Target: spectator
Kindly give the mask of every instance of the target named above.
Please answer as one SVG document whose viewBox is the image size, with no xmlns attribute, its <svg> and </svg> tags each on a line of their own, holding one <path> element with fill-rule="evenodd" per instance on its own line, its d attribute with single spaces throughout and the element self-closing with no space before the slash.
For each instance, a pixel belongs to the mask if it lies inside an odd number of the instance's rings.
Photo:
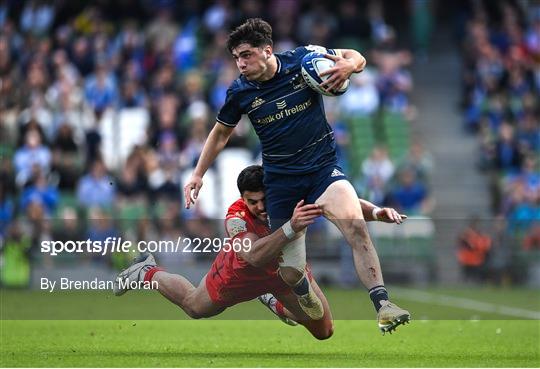
<svg viewBox="0 0 540 369">
<path fill-rule="evenodd" d="M 461 265 L 466 280 L 479 282 L 485 279 L 487 271 L 485 267 L 491 247 L 492 241 L 490 237 L 482 232 L 479 228 L 479 219 L 476 217 L 472 217 L 469 221 L 469 223 L 465 230 L 460 235 L 458 241 L 458 249 L 457 254 L 458 260 Z"/>
<path fill-rule="evenodd" d="M 130 80 L 126 80 L 122 86 L 122 90 L 120 100 L 120 108 L 129 108 L 146 107 L 147 105 L 146 97 L 143 90 L 140 87 L 136 81 Z"/>
<path fill-rule="evenodd" d="M 15 221 L 8 227 L 8 234 L 5 242 L 0 250 L 3 261 L 0 271 L 0 282 L 2 286 L 19 288 L 29 286 L 31 278 L 31 274 L 29 252 L 31 248 L 32 244 L 30 236 L 25 231 L 19 222 Z"/>
<path fill-rule="evenodd" d="M 100 126 L 104 111 L 98 109 L 94 111 L 94 117 L 92 126 L 85 132 L 86 150 L 86 167 L 89 167 L 94 161 L 98 160 L 101 156 L 100 149 L 102 140 L 102 136 L 100 130 Z"/>
<path fill-rule="evenodd" d="M 532 112 L 525 113 L 525 115 L 523 120 L 519 122 L 519 126 L 518 130 L 517 135 L 518 146 L 528 153 L 536 153 L 540 152 L 540 119 L 536 119 Z"/>
<path fill-rule="evenodd" d="M 117 191 L 119 196 L 119 200 L 129 201 L 135 199 L 139 198 L 144 192 L 146 185 L 142 178 L 138 175 L 136 166 L 131 165 L 127 165 L 123 167 L 121 175 L 117 183 Z"/>
<path fill-rule="evenodd" d="M 428 183 L 434 166 L 432 154 L 428 153 L 423 146 L 419 141 L 414 141 L 411 145 L 407 154 L 399 166 L 400 168 L 404 168 L 408 167 L 414 169 L 418 178 L 425 183 Z"/>
<path fill-rule="evenodd" d="M 532 226 L 525 236 L 523 240 L 522 245 L 523 249 L 527 251 L 534 250 L 540 250 L 540 221 L 538 221 Z"/>
<path fill-rule="evenodd" d="M 499 139 L 495 142 L 494 164 L 495 168 L 500 171 L 513 173 L 519 170 L 522 162 L 522 155 L 517 142 L 514 137 L 514 128 L 510 125 L 505 123 L 501 125 L 499 132 Z"/>
<path fill-rule="evenodd" d="M 37 36 L 43 35 L 48 31 L 52 24 L 55 16 L 55 7 L 51 4 L 35 0 L 27 3 L 23 10 L 20 20 L 22 30 L 33 34 Z"/>
<path fill-rule="evenodd" d="M 112 221 L 108 212 L 97 207 L 92 209 L 91 208 L 88 218 L 89 225 L 86 238 L 93 242 L 99 241 L 103 244 L 108 237 L 111 241 L 120 236 L 118 231 Z M 104 262 L 104 255 L 94 253 L 90 255 L 92 261 L 98 263 Z M 110 252 L 107 257 L 111 255 Z"/>
<path fill-rule="evenodd" d="M 164 133 L 168 133 L 175 137 L 176 143 L 179 147 L 181 145 L 184 138 L 178 123 L 178 101 L 174 96 L 167 94 L 160 98 L 155 110 L 156 116 L 156 120 L 151 123 L 150 131 L 149 133 L 151 146 L 158 148 L 160 139 Z"/>
<path fill-rule="evenodd" d="M 57 189 L 47 183 L 47 177 L 41 172 L 39 172 L 32 185 L 27 187 L 22 194 L 21 199 L 21 208 L 24 212 L 30 204 L 39 202 L 47 215 L 51 216 L 54 212 L 58 204 L 59 196 Z"/>
<path fill-rule="evenodd" d="M 70 59 L 74 64 L 77 68 L 80 74 L 84 77 L 88 76 L 92 72 L 94 68 L 94 61 L 92 55 L 88 38 L 84 36 L 80 36 L 75 41 L 72 46 Z"/>
<path fill-rule="evenodd" d="M 100 207 L 109 208 L 113 206 L 113 202 L 115 198 L 115 187 L 112 178 L 107 175 L 105 166 L 102 160 L 98 159 L 91 164 L 90 172 L 80 179 L 77 188 L 77 198 L 78 202 L 81 206 L 89 208 L 96 207 Z"/>
<path fill-rule="evenodd" d="M 79 172 L 82 165 L 82 159 L 79 153 L 79 149 L 73 136 L 73 132 L 71 126 L 68 124 L 62 124 L 59 129 L 56 139 L 53 144 L 53 171 L 57 172 L 59 176 L 59 188 L 63 190 L 72 190 L 74 189 L 79 176 Z"/>
<path fill-rule="evenodd" d="M 86 81 L 85 86 L 85 96 L 92 108 L 102 111 L 116 104 L 118 99 L 118 90 L 116 80 L 107 68 L 103 61 L 96 67 L 96 73 L 89 76 Z"/>
<path fill-rule="evenodd" d="M 181 153 L 180 158 L 180 163 L 183 168 L 194 168 L 201 153 L 208 133 L 208 130 L 206 126 L 206 122 L 202 119 L 195 119 L 191 127 L 190 137 Z"/>
<path fill-rule="evenodd" d="M 402 169 L 398 176 L 398 183 L 390 191 L 385 201 L 387 205 L 395 208 L 400 212 L 413 215 L 416 214 L 429 214 L 433 207 L 433 203 L 429 196 L 427 187 L 420 181 L 418 179 L 415 171 L 410 168 Z"/>
<path fill-rule="evenodd" d="M 145 163 L 148 181 L 148 185 L 151 197 L 155 199 L 156 198 L 162 197 L 179 200 L 180 198 L 180 179 L 178 171 L 174 166 L 174 163 L 168 160 L 171 157 L 167 155 L 161 155 L 161 156 L 152 150 L 147 150 L 145 154 Z M 161 161 L 162 163 L 168 162 L 168 167 L 164 168 L 160 166 Z M 170 143 L 165 143 L 165 146 L 174 145 Z M 169 138 L 163 138 L 166 140 L 170 140 L 170 135 Z"/>
<path fill-rule="evenodd" d="M 8 226 L 13 219 L 14 211 L 14 205 L 12 200 L 7 195 L 7 190 L 4 184 L 1 180 L 0 183 L 0 242 L 5 239 L 6 233 Z"/>
<path fill-rule="evenodd" d="M 170 49 L 179 32 L 179 26 L 172 20 L 173 18 L 171 10 L 163 7 L 159 9 L 158 8 L 156 17 L 150 22 L 146 28 L 145 33 L 148 42 L 154 45 L 157 52 L 162 53 Z"/>
<path fill-rule="evenodd" d="M 395 170 L 394 165 L 390 159 L 387 152 L 386 148 L 380 146 L 376 146 L 373 150 L 369 158 L 366 159 L 362 164 L 362 173 L 364 176 L 367 183 L 372 182 L 375 178 L 380 179 L 384 185 L 388 182 L 393 175 Z"/>
<path fill-rule="evenodd" d="M 17 150 L 14 157 L 14 164 L 16 176 L 16 180 L 19 186 L 24 186 L 31 179 L 32 169 L 34 165 L 39 167 L 44 174 L 48 173 L 51 165 L 51 152 L 46 146 L 42 145 L 40 133 L 36 130 L 29 130 L 25 135 L 25 145 Z"/>
<path fill-rule="evenodd" d="M 375 84 L 376 77 L 375 72 L 368 68 L 361 73 L 351 76 L 350 81 L 350 86 L 346 94 L 345 94 L 340 97 L 340 108 L 345 115 L 357 115 L 368 116 L 374 113 L 379 107 L 379 96 L 377 88 Z"/>
<path fill-rule="evenodd" d="M 397 112 L 406 114 L 410 108 L 408 95 L 412 89 L 412 79 L 410 75 L 406 70 L 402 68 L 403 62 L 399 53 L 381 53 L 378 57 L 377 62 L 380 67 L 380 72 L 378 75 L 376 83 L 379 93 L 381 105 L 393 112 Z"/>
<path fill-rule="evenodd" d="M 232 13 L 234 12 L 232 8 L 229 0 L 218 0 L 213 2 L 211 6 L 207 8 L 203 16 L 203 21 L 206 28 L 210 32 L 214 33 L 227 28 L 226 25 L 229 20 Z"/>
</svg>

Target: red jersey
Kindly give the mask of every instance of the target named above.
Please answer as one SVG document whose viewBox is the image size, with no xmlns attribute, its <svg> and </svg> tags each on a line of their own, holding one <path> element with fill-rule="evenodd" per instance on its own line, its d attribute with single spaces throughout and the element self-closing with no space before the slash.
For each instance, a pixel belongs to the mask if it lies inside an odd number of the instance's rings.
<svg viewBox="0 0 540 369">
<path fill-rule="evenodd" d="M 278 273 L 279 266 L 277 259 L 270 262 L 264 267 L 254 267 L 244 260 L 232 250 L 227 252 L 222 249 L 217 256 L 206 277 L 206 283 L 209 294 L 213 301 L 226 306 L 230 306 L 240 302 L 253 299 L 265 293 L 281 294 L 290 292 L 290 288 L 284 283 Z M 229 207 L 225 221 L 225 226 L 228 236 L 232 239 L 241 238 L 248 233 L 253 233 L 260 237 L 264 237 L 270 233 L 268 225 L 252 215 L 243 200 L 239 199 Z"/>
<path fill-rule="evenodd" d="M 229 237 L 233 240 L 237 238 L 241 239 L 246 233 L 255 233 L 260 239 L 270 234 L 270 230 L 267 222 L 263 222 L 253 215 L 249 210 L 247 206 L 242 199 L 239 199 L 229 207 L 225 221 L 225 228 Z M 279 267 L 277 260 L 276 260 L 266 265 L 263 269 L 268 273 L 274 275 Z M 242 268 L 250 266 L 248 263 L 235 254 L 235 259 Z M 243 272 L 252 271 L 259 275 L 261 271 L 261 268 L 250 267 L 252 268 L 241 269 Z"/>
</svg>

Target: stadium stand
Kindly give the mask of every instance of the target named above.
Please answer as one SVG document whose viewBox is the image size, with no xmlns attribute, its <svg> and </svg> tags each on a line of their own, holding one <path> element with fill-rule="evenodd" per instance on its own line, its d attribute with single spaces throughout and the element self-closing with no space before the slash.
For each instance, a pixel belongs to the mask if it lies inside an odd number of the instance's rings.
<svg viewBox="0 0 540 369">
<path fill-rule="evenodd" d="M 276 52 L 305 43 L 337 47 L 357 47 L 370 59 L 370 69 L 353 77 L 350 91 L 339 99 L 327 99 L 330 123 L 334 126 L 342 160 L 360 194 L 381 204 L 399 205 L 398 198 L 407 197 L 409 188 L 399 184 L 402 173 L 412 173 L 416 190 L 423 187 L 420 203 L 429 192 L 429 156 L 412 134 L 411 125 L 416 113 L 409 96 L 414 84 L 408 68 L 414 59 L 396 29 L 384 19 L 402 8 L 388 9 L 378 2 L 339 1 L 339 7 L 328 7 L 329 2 L 272 1 L 268 3 L 224 1 L 212 2 L 180 2 L 162 1 L 128 1 L 129 7 L 104 2 L 88 3 L 80 1 L 55 3 L 50 1 L 4 2 L 0 6 L 0 128 L 1 132 L 0 237 L 5 241 L 2 253 L 18 254 L 4 259 L 11 271 L 11 261 L 28 254 L 33 265 L 76 264 L 76 260 L 44 257 L 38 250 L 41 240 L 61 238 L 64 230 L 75 239 L 100 239 L 112 234 L 135 240 L 170 237 L 174 234 L 215 236 L 223 233 L 219 219 L 236 192 L 233 177 L 245 165 L 260 161 L 260 149 L 248 122 L 239 124 L 228 146 L 205 179 L 205 188 L 195 212 L 185 212 L 182 205 L 181 188 L 200 154 L 204 140 L 225 97 L 227 87 L 238 73 L 223 43 L 230 28 L 249 16 L 266 16 L 274 26 Z M 421 261 L 431 273 L 433 256 L 429 208 L 416 203 L 401 209 L 425 218 L 397 236 L 373 231 L 383 261 L 390 263 L 407 258 Z M 344 257 L 336 239 L 334 243 L 314 245 L 308 255 L 313 259 L 338 260 Z M 382 182 L 377 173 L 371 179 L 366 174 L 372 157 L 384 156 L 393 169 Z M 120 268 L 125 261 L 89 256 L 86 260 L 105 268 Z M 195 262 L 191 258 L 169 260 L 171 266 Z M 3 276 L 2 283 L 9 286 L 24 279 Z"/>
<path fill-rule="evenodd" d="M 489 189 L 491 196 L 491 207 L 494 221 L 504 228 L 504 235 L 508 241 L 504 247 L 509 248 L 505 253 L 509 259 L 505 264 L 511 265 L 496 278 L 522 280 L 528 277 L 537 281 L 540 274 L 540 254 L 531 245 L 540 220 L 540 80 L 538 70 L 540 58 L 540 8 L 538 4 L 530 6 L 527 12 L 515 2 L 501 1 L 494 4 L 479 2 L 471 10 L 471 15 L 463 29 L 462 45 L 463 93 L 462 100 L 464 124 L 465 129 L 478 137 L 479 167 L 489 179 Z M 499 258 L 495 257 L 487 263 L 486 269 L 499 270 Z"/>
</svg>

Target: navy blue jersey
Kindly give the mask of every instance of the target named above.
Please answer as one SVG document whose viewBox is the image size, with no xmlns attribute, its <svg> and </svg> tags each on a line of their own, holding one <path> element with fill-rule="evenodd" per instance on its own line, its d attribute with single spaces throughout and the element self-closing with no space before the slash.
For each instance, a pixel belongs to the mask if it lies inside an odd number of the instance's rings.
<svg viewBox="0 0 540 369">
<path fill-rule="evenodd" d="M 275 54 L 279 66 L 273 78 L 265 82 L 249 81 L 242 75 L 232 83 L 227 92 L 227 98 L 217 117 L 217 122 L 234 128 L 243 114 L 247 114 L 262 144 L 263 164 L 265 171 L 274 173 L 303 174 L 314 172 L 337 161 L 336 154 L 336 147 L 333 132 L 326 119 L 322 96 L 307 86 L 301 74 L 301 62 L 304 55 L 312 51 L 324 52 L 336 55 L 335 50 L 323 48 L 319 46 L 306 46 L 282 53 Z"/>
</svg>

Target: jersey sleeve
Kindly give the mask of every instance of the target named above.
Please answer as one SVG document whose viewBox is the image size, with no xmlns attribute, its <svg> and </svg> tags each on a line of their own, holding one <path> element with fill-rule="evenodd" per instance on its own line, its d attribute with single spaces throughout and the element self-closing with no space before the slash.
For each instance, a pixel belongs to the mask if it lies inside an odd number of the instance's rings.
<svg viewBox="0 0 540 369">
<path fill-rule="evenodd" d="M 242 113 L 238 101 L 238 97 L 235 91 L 235 83 L 233 83 L 227 91 L 226 95 L 226 99 L 224 104 L 221 108 L 217 116 L 216 120 L 220 123 L 226 126 L 230 127 L 234 127 L 237 125 L 241 118 Z"/>
<path fill-rule="evenodd" d="M 243 219 L 239 217 L 233 216 L 234 217 L 227 218 L 225 222 L 225 226 L 227 233 L 230 238 L 234 238 L 242 235 L 248 232 L 248 227 L 247 222 Z"/>
</svg>

